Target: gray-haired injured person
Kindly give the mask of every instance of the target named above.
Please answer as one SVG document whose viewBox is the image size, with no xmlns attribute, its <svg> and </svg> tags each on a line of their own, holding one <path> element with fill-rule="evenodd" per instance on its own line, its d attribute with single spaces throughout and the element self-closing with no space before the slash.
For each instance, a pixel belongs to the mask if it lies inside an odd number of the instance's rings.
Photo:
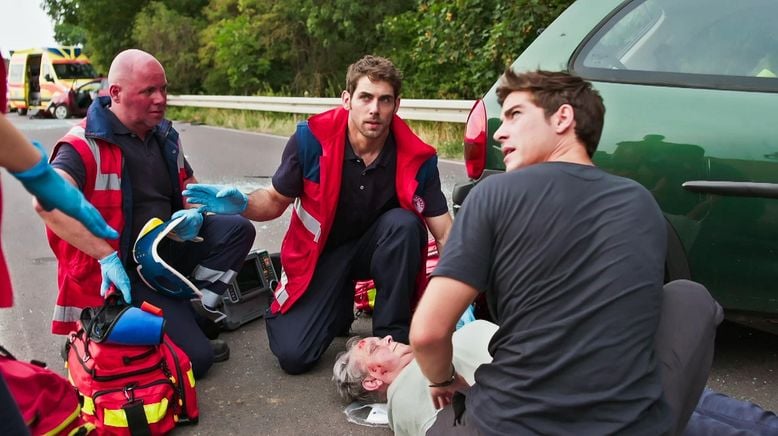
<svg viewBox="0 0 778 436">
<path fill-rule="evenodd" d="M 359 401 L 364 403 L 387 402 L 390 428 L 398 435 L 423 435 L 435 421 L 437 412 L 431 400 L 428 383 L 413 356 L 411 348 L 407 345 L 393 341 L 389 335 L 383 338 L 371 337 L 365 338 L 353 337 L 346 343 L 347 351 L 341 353 L 336 360 L 333 371 L 333 379 L 342 398 L 348 401 Z M 492 358 L 489 353 L 487 347 L 489 340 L 497 329 L 496 325 L 481 319 L 462 326 L 453 336 L 453 362 L 457 371 L 470 385 L 474 384 L 474 372 L 481 364 L 491 362 Z"/>
<path fill-rule="evenodd" d="M 347 351 L 340 353 L 333 368 L 333 380 L 342 398 L 347 401 L 358 401 L 363 403 L 386 402 L 390 427 L 396 435 L 424 435 L 435 422 L 438 413 L 431 400 L 428 383 L 415 360 L 409 346 L 394 341 L 388 336 L 383 338 L 371 337 L 363 338 L 351 337 L 346 345 Z M 740 401 L 706 388 L 683 433 L 687 436 L 700 435 L 751 435 L 778 434 L 778 416 L 750 402 Z M 498 328 L 495 324 L 482 320 L 477 320 L 466 325 L 453 334 L 453 360 L 456 370 L 471 386 L 474 382 L 474 375 L 479 366 L 492 360 L 488 350 L 489 341 Z"/>
</svg>

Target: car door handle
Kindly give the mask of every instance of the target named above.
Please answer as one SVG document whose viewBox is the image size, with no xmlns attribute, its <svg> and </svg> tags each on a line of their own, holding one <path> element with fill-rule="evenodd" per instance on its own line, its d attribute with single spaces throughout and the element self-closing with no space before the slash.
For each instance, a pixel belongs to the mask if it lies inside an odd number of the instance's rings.
<svg viewBox="0 0 778 436">
<path fill-rule="evenodd" d="M 728 196 L 754 197 L 773 198 L 778 198 L 778 184 L 772 183 L 741 182 L 723 181 L 711 181 L 695 180 L 682 183 L 683 188 L 691 192 Z"/>
</svg>

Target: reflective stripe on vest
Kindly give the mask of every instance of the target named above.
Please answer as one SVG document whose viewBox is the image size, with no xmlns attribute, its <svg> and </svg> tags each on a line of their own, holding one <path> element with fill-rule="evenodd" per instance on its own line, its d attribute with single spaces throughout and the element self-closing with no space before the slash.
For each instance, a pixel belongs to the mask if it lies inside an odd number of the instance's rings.
<svg viewBox="0 0 778 436">
<path fill-rule="evenodd" d="M 321 223 L 304 209 L 300 200 L 299 197 L 295 199 L 294 209 L 302 223 L 307 230 L 314 235 L 313 241 L 317 244 L 321 235 Z"/>
<path fill-rule="evenodd" d="M 71 306 L 65 306 L 55 305 L 53 320 L 61 322 L 75 322 L 79 320 L 83 308 Z"/>
<path fill-rule="evenodd" d="M 120 175 L 115 173 L 103 173 L 102 169 L 100 151 L 98 144 L 94 139 L 85 136 L 85 131 L 83 127 L 79 125 L 75 125 L 68 133 L 82 139 L 87 143 L 91 152 L 95 159 L 96 167 L 95 190 L 98 191 L 121 190 L 121 182 Z"/>
<path fill-rule="evenodd" d="M 289 296 L 286 287 L 288 280 L 286 273 L 282 268 L 281 275 L 277 289 L 274 292 L 274 296 L 279 305 L 283 306 L 286 301 L 288 300 Z"/>
</svg>

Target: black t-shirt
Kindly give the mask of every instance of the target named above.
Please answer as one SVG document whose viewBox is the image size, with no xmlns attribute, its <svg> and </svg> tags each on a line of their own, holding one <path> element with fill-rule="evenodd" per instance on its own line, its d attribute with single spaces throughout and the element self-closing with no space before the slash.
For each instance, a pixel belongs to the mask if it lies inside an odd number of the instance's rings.
<svg viewBox="0 0 778 436">
<path fill-rule="evenodd" d="M 394 137 L 391 133 L 379 155 L 368 167 L 354 152 L 346 135 L 344 143 L 345 149 L 339 198 L 333 225 L 326 243 L 326 248 L 332 248 L 361 237 L 380 215 L 391 209 L 400 207 L 396 192 L 396 145 Z M 273 186 L 282 195 L 293 198 L 301 196 L 303 189 L 303 178 L 298 155 L 296 134 L 289 139 L 282 156 L 282 162 L 272 179 Z M 442 192 L 438 170 L 435 168 L 424 186 L 424 190 L 421 196 L 425 204 L 423 216 L 430 217 L 442 215 L 448 211 L 446 199 Z"/>
<path fill-rule="evenodd" d="M 649 192 L 634 181 L 608 174 L 596 167 L 557 162 L 540 164 L 485 179 L 470 193 L 456 219 L 442 257 L 433 275 L 461 280 L 484 293 L 492 300 L 499 329 L 488 346 L 494 362 L 480 367 L 475 374 L 476 383 L 467 396 L 467 410 L 484 434 L 580 434 L 584 435 L 627 434 L 660 435 L 670 427 L 669 409 L 661 398 L 662 390 L 653 344 L 660 311 L 666 239 L 666 229 L 661 212 Z"/>
<path fill-rule="evenodd" d="M 128 177 L 131 183 L 133 215 L 131 219 L 131 244 L 135 241 L 143 226 L 150 218 L 156 217 L 165 220 L 171 216 L 174 191 L 170 181 L 169 172 L 162 153 L 163 138 L 158 134 L 156 128 L 142 140 L 123 125 L 112 112 L 106 111 L 113 135 L 112 141 L 121 148 L 124 161 L 124 169 L 122 177 Z M 53 167 L 63 170 L 73 178 L 82 190 L 85 184 L 86 173 L 82 158 L 70 144 L 64 143 L 59 149 L 52 162 Z M 192 176 L 192 169 L 185 160 L 185 167 L 188 178 Z"/>
</svg>

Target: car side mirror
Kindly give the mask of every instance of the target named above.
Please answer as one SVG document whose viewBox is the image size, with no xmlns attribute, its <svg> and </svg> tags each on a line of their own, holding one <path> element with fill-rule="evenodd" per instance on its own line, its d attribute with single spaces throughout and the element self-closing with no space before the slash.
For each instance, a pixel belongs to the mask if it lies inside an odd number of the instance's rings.
<svg viewBox="0 0 778 436">
<path fill-rule="evenodd" d="M 54 82 L 54 80 L 51 75 L 47 73 L 46 75 L 45 73 L 44 79 L 49 82 Z"/>
</svg>

